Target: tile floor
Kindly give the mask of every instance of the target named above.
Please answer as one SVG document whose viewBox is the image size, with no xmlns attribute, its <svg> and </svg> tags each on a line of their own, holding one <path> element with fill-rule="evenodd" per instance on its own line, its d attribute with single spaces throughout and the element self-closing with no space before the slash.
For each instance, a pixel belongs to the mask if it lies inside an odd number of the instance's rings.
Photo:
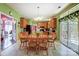
<svg viewBox="0 0 79 59">
<path fill-rule="evenodd" d="M 27 55 L 26 50 L 27 49 L 20 49 L 19 47 L 19 43 L 15 43 L 15 44 L 9 47 L 3 51 L 1 51 L 1 56 L 42 56 L 46 56 L 46 53 L 42 52 L 41 52 L 37 55 L 33 52 L 31 52 Z M 55 49 L 52 47 L 51 46 L 48 50 L 48 56 L 79 56 L 77 54 L 63 45 L 58 42 L 55 42 L 56 49 Z"/>
</svg>

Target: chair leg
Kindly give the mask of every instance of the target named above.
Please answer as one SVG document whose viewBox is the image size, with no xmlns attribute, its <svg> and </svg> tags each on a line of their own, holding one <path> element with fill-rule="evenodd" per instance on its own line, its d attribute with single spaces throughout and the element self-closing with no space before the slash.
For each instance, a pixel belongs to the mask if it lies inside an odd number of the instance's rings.
<svg viewBox="0 0 79 59">
<path fill-rule="evenodd" d="M 20 43 L 19 50 L 21 48 L 21 44 Z"/>
<path fill-rule="evenodd" d="M 55 44 L 54 42 L 53 45 L 54 49 L 56 49 Z"/>
<path fill-rule="evenodd" d="M 28 48 L 26 48 L 27 50 L 27 56 L 28 54 Z"/>
<path fill-rule="evenodd" d="M 36 48 L 36 55 L 37 55 L 39 50 Z M 37 52 L 37 50 L 38 50 L 38 51 Z"/>
<path fill-rule="evenodd" d="M 20 48 L 22 48 L 22 43 L 20 43 Z"/>
<path fill-rule="evenodd" d="M 23 42 L 21 47 L 24 48 L 24 42 Z"/>
<path fill-rule="evenodd" d="M 29 47 L 25 48 L 27 49 L 27 56 L 29 53 Z"/>
<path fill-rule="evenodd" d="M 48 46 L 51 47 L 52 47 L 52 42 L 49 42 Z"/>
<path fill-rule="evenodd" d="M 50 47 L 52 47 L 52 43 L 50 41 L 48 45 Z"/>
<path fill-rule="evenodd" d="M 23 43 L 23 48 L 24 46 L 24 41 Z"/>
<path fill-rule="evenodd" d="M 52 44 L 51 42 L 51 46 L 52 48 Z"/>
<path fill-rule="evenodd" d="M 48 57 L 48 48 L 46 52 L 47 54 Z"/>
</svg>

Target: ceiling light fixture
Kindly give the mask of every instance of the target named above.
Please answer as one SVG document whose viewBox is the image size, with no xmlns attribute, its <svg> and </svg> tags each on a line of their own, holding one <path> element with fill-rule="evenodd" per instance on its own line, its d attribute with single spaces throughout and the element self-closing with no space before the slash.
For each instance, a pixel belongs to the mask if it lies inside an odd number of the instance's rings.
<svg viewBox="0 0 79 59">
<path fill-rule="evenodd" d="M 33 19 L 36 21 L 40 21 L 41 19 L 41 17 L 39 17 L 39 8 L 41 7 L 37 6 L 37 14 L 36 18 Z"/>
<path fill-rule="evenodd" d="M 37 17 L 39 17 L 39 8 L 41 7 L 37 6 Z"/>
</svg>

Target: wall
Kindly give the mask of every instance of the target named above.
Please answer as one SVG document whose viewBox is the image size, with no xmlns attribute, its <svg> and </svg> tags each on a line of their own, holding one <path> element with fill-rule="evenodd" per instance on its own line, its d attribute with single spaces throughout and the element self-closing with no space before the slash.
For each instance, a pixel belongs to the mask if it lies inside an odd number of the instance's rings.
<svg viewBox="0 0 79 59">
<path fill-rule="evenodd" d="M 29 24 L 32 25 L 36 25 L 38 23 L 32 19 L 28 19 Z"/>
<path fill-rule="evenodd" d="M 18 40 L 18 35 L 19 31 L 18 22 L 21 15 L 16 11 L 7 5 L 5 4 L 0 3 L 0 12 L 2 12 L 8 15 L 9 15 L 9 11 L 13 12 L 12 13 L 12 17 L 13 16 L 16 22 L 16 32 L 17 38 Z"/>
<path fill-rule="evenodd" d="M 78 10 L 79 10 L 79 4 L 76 5 L 67 11 L 61 14 L 60 17 L 61 18 L 74 12 Z"/>
</svg>

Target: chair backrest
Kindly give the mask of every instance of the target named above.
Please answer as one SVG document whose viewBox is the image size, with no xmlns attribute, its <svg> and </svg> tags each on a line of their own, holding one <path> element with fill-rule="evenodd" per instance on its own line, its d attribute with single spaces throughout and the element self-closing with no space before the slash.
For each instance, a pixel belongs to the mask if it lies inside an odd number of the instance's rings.
<svg viewBox="0 0 79 59">
<path fill-rule="evenodd" d="M 38 38 L 39 46 L 43 48 L 47 48 L 48 46 L 47 47 L 48 43 L 47 45 L 48 41 L 48 35 L 41 34 L 40 36 L 39 34 L 39 38 L 38 36 L 39 40 Z"/>
<path fill-rule="evenodd" d="M 40 39 L 37 41 L 42 42 L 47 42 L 48 40 L 48 35 L 41 34 L 41 36 L 40 34 L 38 38 Z"/>
<path fill-rule="evenodd" d="M 37 35 L 32 35 L 32 34 L 28 36 L 28 41 L 31 42 L 36 42 L 37 38 Z"/>
<path fill-rule="evenodd" d="M 56 39 L 56 32 L 52 32 L 49 36 L 50 37 L 49 41 L 54 43 Z"/>
<path fill-rule="evenodd" d="M 44 35 L 48 35 L 48 32 L 43 32 Z"/>
<path fill-rule="evenodd" d="M 56 32 L 53 32 L 51 33 L 52 39 L 56 39 Z"/>
<path fill-rule="evenodd" d="M 42 34 L 41 35 L 40 33 L 39 38 L 43 39 L 44 38 L 48 38 L 48 35 Z"/>
<path fill-rule="evenodd" d="M 28 36 L 28 32 L 20 32 L 19 35 L 20 40 L 22 38 L 27 38 Z"/>
<path fill-rule="evenodd" d="M 36 45 L 37 40 L 37 36 L 35 35 L 30 34 L 28 37 L 28 46 L 31 47 L 35 47 Z"/>
</svg>

